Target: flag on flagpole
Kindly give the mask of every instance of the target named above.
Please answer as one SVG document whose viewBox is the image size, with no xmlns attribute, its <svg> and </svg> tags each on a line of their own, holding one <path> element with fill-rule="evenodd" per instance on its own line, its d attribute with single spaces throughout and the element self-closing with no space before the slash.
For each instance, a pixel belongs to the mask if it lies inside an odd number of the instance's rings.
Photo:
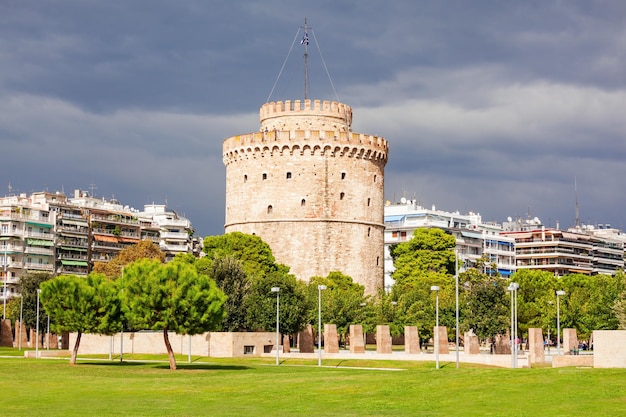
<svg viewBox="0 0 626 417">
<path fill-rule="evenodd" d="M 301 41 L 301 44 L 306 45 L 310 44 L 309 43 L 308 33 L 306 32 L 304 32 L 304 35 Z"/>
</svg>

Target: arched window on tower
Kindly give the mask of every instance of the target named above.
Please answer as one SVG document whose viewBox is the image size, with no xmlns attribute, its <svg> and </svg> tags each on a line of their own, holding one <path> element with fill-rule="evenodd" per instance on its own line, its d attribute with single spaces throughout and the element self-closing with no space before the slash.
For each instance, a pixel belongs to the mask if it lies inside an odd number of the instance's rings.
<svg viewBox="0 0 626 417">
<path fill-rule="evenodd" d="M 301 201 L 301 207 L 304 207 L 306 205 L 306 201 L 307 200 L 303 199 Z"/>
<path fill-rule="evenodd" d="M 343 172 L 341 174 L 341 178 L 343 181 L 346 177 L 346 174 L 347 173 Z"/>
<path fill-rule="evenodd" d="M 345 196 L 345 194 L 346 193 L 342 192 L 340 194 L 340 200 L 343 200 Z"/>
<path fill-rule="evenodd" d="M 367 201 L 367 206 L 369 207 L 371 203 L 371 198 L 368 198 Z"/>
<path fill-rule="evenodd" d="M 287 172 L 286 175 L 286 179 L 290 179 L 292 178 L 292 174 L 291 172 Z"/>
<path fill-rule="evenodd" d="M 367 232 L 367 236 L 370 237 L 371 229 L 371 227 L 368 227 Z"/>
<path fill-rule="evenodd" d="M 247 182 L 248 177 L 247 174 L 244 174 L 244 183 Z"/>
<path fill-rule="evenodd" d="M 268 205 L 267 210 L 267 214 L 272 214 L 273 210 L 273 206 L 272 205 Z"/>
<path fill-rule="evenodd" d="M 265 180 L 267 180 L 267 173 L 263 173 L 262 175 L 262 179 Z"/>
</svg>

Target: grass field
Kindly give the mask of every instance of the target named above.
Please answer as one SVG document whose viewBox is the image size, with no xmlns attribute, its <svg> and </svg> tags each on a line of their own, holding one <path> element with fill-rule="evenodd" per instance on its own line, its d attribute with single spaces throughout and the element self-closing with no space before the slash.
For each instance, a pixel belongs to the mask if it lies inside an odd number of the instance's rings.
<svg viewBox="0 0 626 417">
<path fill-rule="evenodd" d="M 125 362 L 81 358 L 76 366 L 69 367 L 67 359 L 28 359 L 7 356 L 15 350 L 4 349 L 0 353 L 0 394 L 0 411 L 5 416 L 75 415 L 86 416 L 262 416 L 271 415 L 294 416 L 523 416 L 570 416 L 574 415 L 615 416 L 626 415 L 626 369 L 583 369 L 571 368 L 509 369 L 483 368 L 461 364 L 461 369 L 456 369 L 454 363 L 442 363 L 442 369 L 436 370 L 433 363 L 422 362 L 335 360 L 326 359 L 320 369 L 316 360 L 284 360 L 276 367 L 273 359 L 257 358 L 235 359 L 196 358 L 188 365 L 186 356 L 178 358 L 178 370 L 170 371 L 165 357 L 125 356 Z"/>
</svg>

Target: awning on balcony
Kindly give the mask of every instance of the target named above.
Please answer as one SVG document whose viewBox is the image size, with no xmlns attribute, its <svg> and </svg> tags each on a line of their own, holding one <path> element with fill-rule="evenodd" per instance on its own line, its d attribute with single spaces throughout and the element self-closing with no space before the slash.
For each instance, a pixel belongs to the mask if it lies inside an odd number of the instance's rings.
<svg viewBox="0 0 626 417">
<path fill-rule="evenodd" d="M 27 238 L 27 244 L 33 246 L 45 246 L 50 247 L 55 245 L 52 241 L 40 239 Z"/>
<path fill-rule="evenodd" d="M 465 231 L 461 231 L 462 236 L 467 237 L 475 238 L 478 239 L 482 239 L 483 237 L 482 233 L 473 232 Z"/>
<path fill-rule="evenodd" d="M 120 239 L 120 242 L 129 243 L 139 243 L 139 238 L 134 238 L 122 237 L 118 239 Z"/>
<path fill-rule="evenodd" d="M 62 246 L 61 249 L 66 250 L 76 251 L 83 252 L 87 252 L 87 250 L 86 248 L 76 247 L 72 247 Z"/>
<path fill-rule="evenodd" d="M 118 237 L 113 236 L 99 235 L 94 235 L 94 239 L 98 241 L 105 242 L 114 243 L 118 243 L 119 241 Z"/>
<path fill-rule="evenodd" d="M 61 263 L 65 266 L 88 266 L 88 265 L 86 261 L 74 260 L 62 260 Z"/>
<path fill-rule="evenodd" d="M 36 226 L 41 227 L 52 228 L 52 224 L 40 223 L 36 222 L 26 221 L 25 223 L 27 224 Z"/>
<path fill-rule="evenodd" d="M 403 215 L 393 215 L 389 216 L 385 216 L 384 218 L 384 222 L 398 222 L 402 220 L 405 216 Z"/>
</svg>

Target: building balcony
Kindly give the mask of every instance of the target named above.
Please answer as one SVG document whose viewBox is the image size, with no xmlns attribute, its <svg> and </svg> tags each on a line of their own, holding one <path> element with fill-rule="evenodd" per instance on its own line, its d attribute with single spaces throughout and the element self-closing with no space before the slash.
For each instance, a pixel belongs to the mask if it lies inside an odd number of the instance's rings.
<svg viewBox="0 0 626 417">
<path fill-rule="evenodd" d="M 54 255 L 54 250 L 50 248 L 45 247 L 31 246 L 26 246 L 24 252 L 26 254 L 33 254 L 46 255 L 50 256 Z"/>
<path fill-rule="evenodd" d="M 139 219 L 134 217 L 130 217 L 119 215 L 113 215 L 115 214 L 108 215 L 96 214 L 92 214 L 91 218 L 92 222 L 106 223 L 135 225 L 139 226 Z"/>
<path fill-rule="evenodd" d="M 160 244 L 160 248 L 162 251 L 173 252 L 187 252 L 189 249 L 188 245 L 165 244 L 164 244 L 162 243 Z"/>
<path fill-rule="evenodd" d="M 52 233 L 45 233 L 33 231 L 25 231 L 24 234 L 25 237 L 31 237 L 44 239 L 53 240 L 54 238 L 54 234 Z"/>
<path fill-rule="evenodd" d="M 30 270 L 34 270 L 53 271 L 54 269 L 54 265 L 50 264 L 30 263 L 24 263 L 24 269 Z"/>
<path fill-rule="evenodd" d="M 189 236 L 187 233 L 183 232 L 174 232 L 164 231 L 160 233 L 160 237 L 163 239 L 173 239 L 186 241 L 189 240 Z"/>
</svg>

